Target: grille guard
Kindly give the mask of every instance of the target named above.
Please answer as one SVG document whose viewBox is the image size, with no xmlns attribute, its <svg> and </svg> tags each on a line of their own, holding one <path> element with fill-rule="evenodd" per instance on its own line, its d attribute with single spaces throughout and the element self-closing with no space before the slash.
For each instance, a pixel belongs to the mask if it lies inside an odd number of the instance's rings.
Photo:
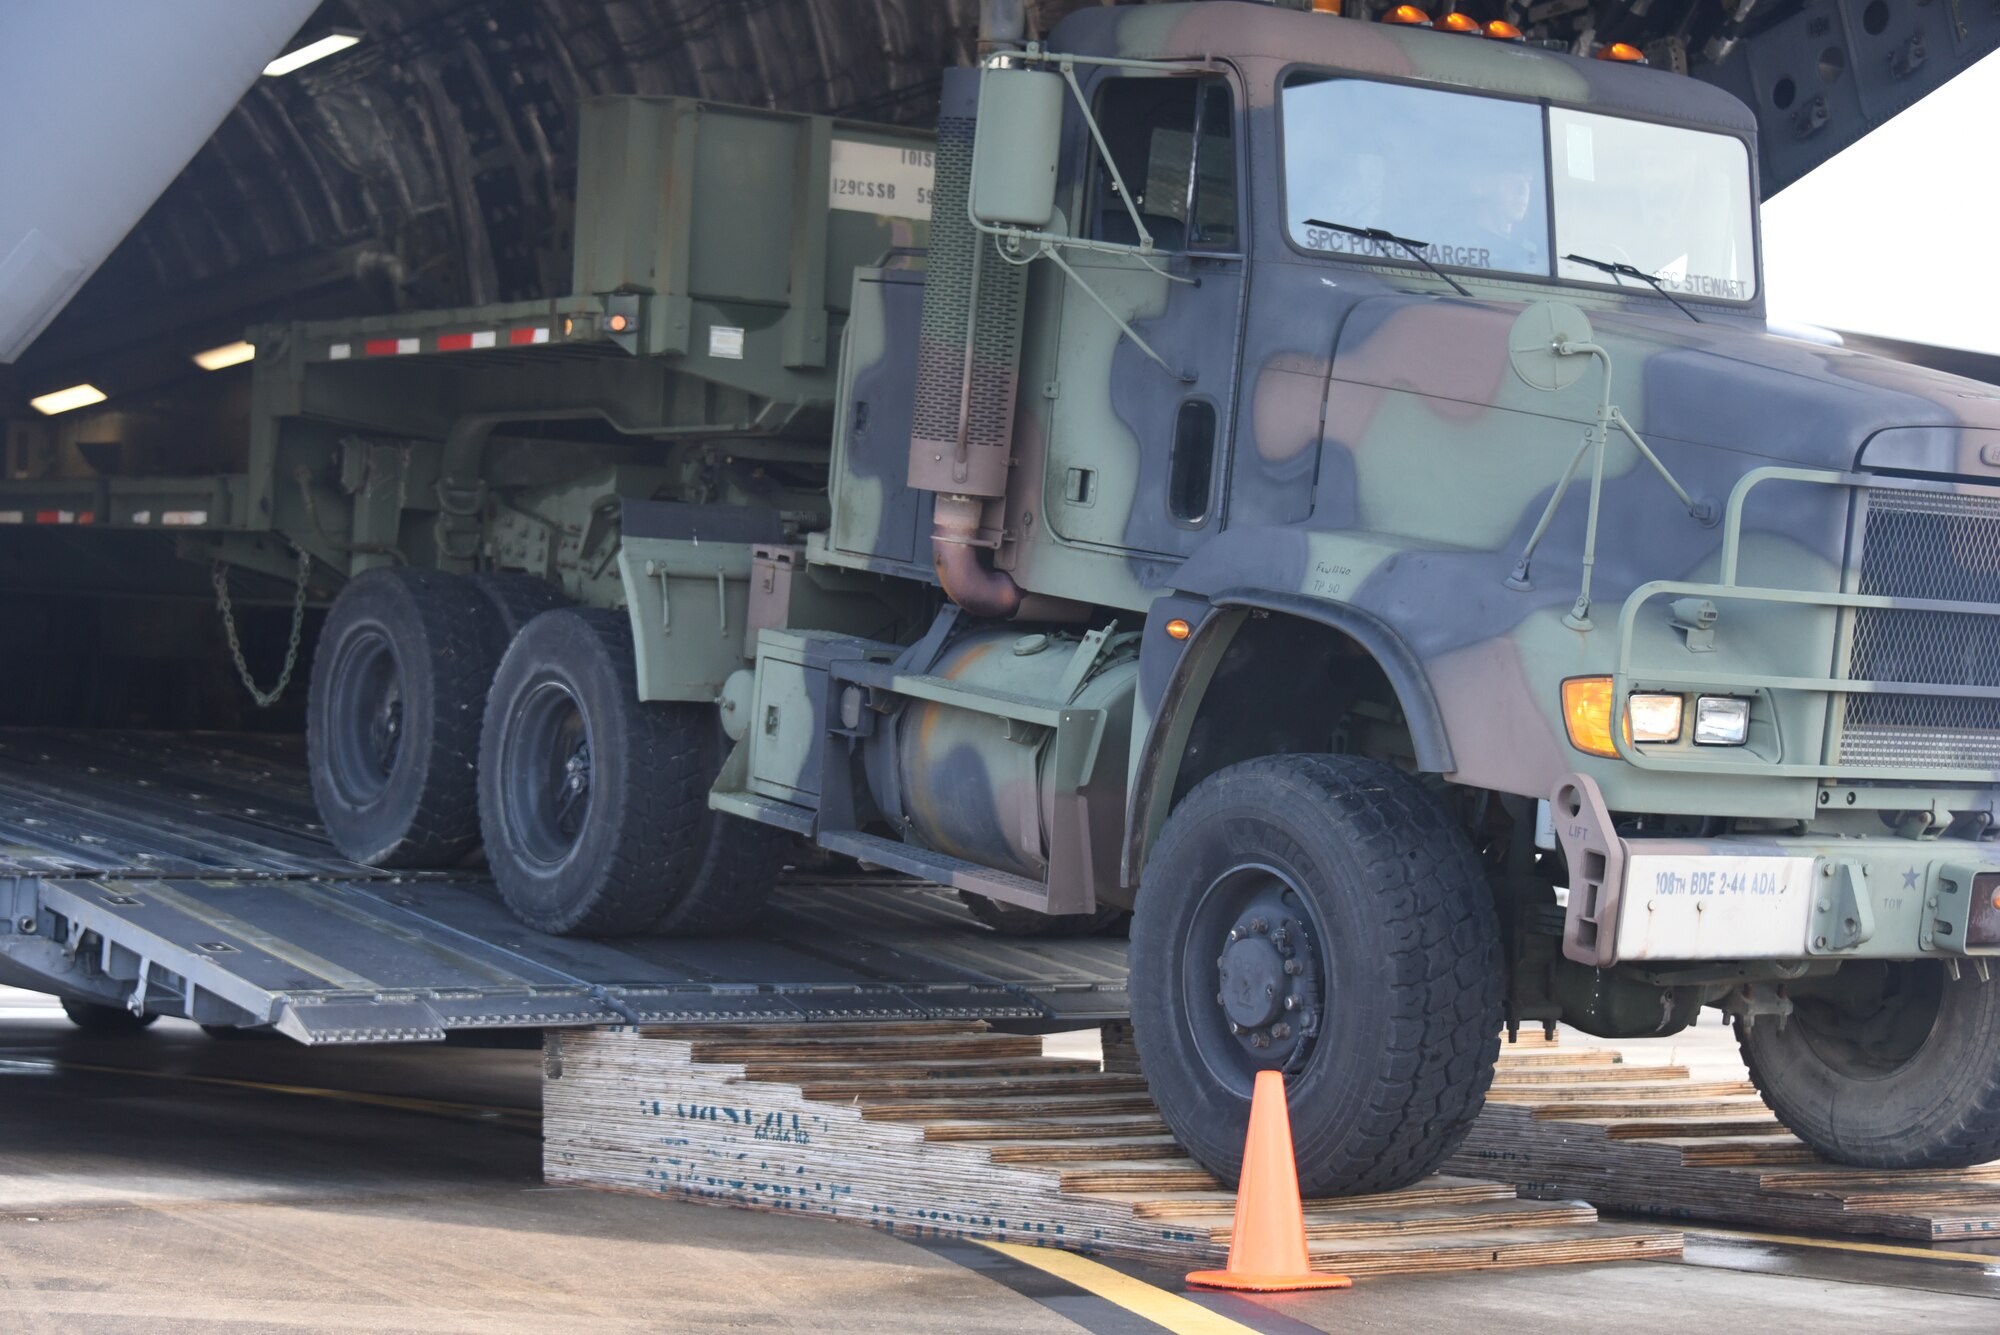
<svg viewBox="0 0 2000 1335">
<path fill-rule="evenodd" d="M 1856 779 L 1989 785 L 2000 783 L 2000 768 L 1839 763 L 1847 698 L 1857 694 L 2000 702 L 2000 686 L 1873 680 L 1845 675 L 1852 663 L 1852 622 L 1860 608 L 2000 619 L 2000 603 L 1886 596 L 1849 591 L 1827 592 L 1746 585 L 1739 580 L 1744 505 L 1750 492 L 1761 483 L 1776 481 L 1849 487 L 1861 494 L 1893 491 L 1965 496 L 1959 485 L 1848 472 L 1775 466 L 1748 471 L 1733 487 L 1723 519 L 1720 578 L 1715 582 L 1651 581 L 1636 588 L 1621 607 L 1613 699 L 1622 701 L 1634 689 L 1671 688 L 1764 697 L 1778 692 L 1815 693 L 1829 696 L 1829 715 L 1814 761 L 1787 761 L 1800 743 L 1780 736 L 1778 757 L 1771 761 L 1744 760 L 1741 749 L 1666 753 L 1639 749 L 1613 727 L 1613 741 L 1621 758 L 1640 769 L 1779 778 Z M 1835 637 L 1836 671 L 1823 676 L 1789 676 L 1649 666 L 1636 662 L 1635 631 L 1642 608 L 1661 599 L 1700 598 L 1828 608 L 1840 618 Z M 1842 580 L 1851 586 L 1859 576 L 1858 546 L 1851 545 Z"/>
</svg>

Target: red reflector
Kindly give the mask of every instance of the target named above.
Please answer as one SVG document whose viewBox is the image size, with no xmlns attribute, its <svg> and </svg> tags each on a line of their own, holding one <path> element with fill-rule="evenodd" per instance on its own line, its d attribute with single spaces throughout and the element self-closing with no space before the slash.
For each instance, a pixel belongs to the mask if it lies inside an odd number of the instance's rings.
<svg viewBox="0 0 2000 1335">
<path fill-rule="evenodd" d="M 40 524 L 56 524 L 70 522 L 61 511 L 47 510 L 49 511 L 37 511 L 35 515 L 35 523 Z"/>
<path fill-rule="evenodd" d="M 441 352 L 469 350 L 473 345 L 473 335 L 469 333 L 447 334 L 438 336 L 436 343 L 437 350 Z"/>
<path fill-rule="evenodd" d="M 367 340 L 364 344 L 364 353 L 370 356 L 395 355 L 398 351 L 398 340 L 394 338 Z"/>
<path fill-rule="evenodd" d="M 80 524 L 89 524 L 94 523 L 94 511 L 86 511 L 78 513 L 76 522 Z"/>
</svg>

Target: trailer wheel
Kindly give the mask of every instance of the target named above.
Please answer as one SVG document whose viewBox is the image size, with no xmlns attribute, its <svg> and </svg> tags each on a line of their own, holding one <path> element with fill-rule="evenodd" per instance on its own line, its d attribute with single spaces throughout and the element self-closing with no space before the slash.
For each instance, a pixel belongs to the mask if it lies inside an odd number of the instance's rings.
<svg viewBox="0 0 2000 1335">
<path fill-rule="evenodd" d="M 88 1034 L 109 1036 L 137 1033 L 152 1025 L 158 1017 L 151 1013 L 135 1015 L 126 1007 L 64 998 L 60 1004 L 69 1021 Z"/>
<path fill-rule="evenodd" d="M 490 869 L 509 908 L 528 925 L 555 934 L 614 936 L 652 930 L 681 936 L 721 932 L 743 925 L 758 911 L 777 877 L 786 843 L 783 832 L 711 811 L 706 795 L 726 756 L 726 740 L 712 706 L 640 702 L 630 629 L 621 613 L 566 608 L 536 617 L 515 640 L 501 663 L 487 705 L 480 768 L 480 811 Z"/>
<path fill-rule="evenodd" d="M 318 809 L 329 838 L 344 857 L 381 867 L 436 867 L 453 865 L 478 845 L 475 765 L 484 699 L 503 645 L 498 612 L 470 580 L 434 571 L 398 568 L 368 571 L 347 583 L 329 611 L 314 660 L 308 703 L 307 737 L 309 770 Z"/>
<path fill-rule="evenodd" d="M 1750 1026 L 1737 1022 L 1738 1043 L 1754 1082 L 1778 1119 L 1818 1153 L 1837 1162 L 1877 1169 L 1956 1169 L 2000 1159 L 2000 980 L 1983 982 L 1969 966 L 1953 981 L 1939 960 L 1846 963 L 1834 980 L 1839 989 L 1796 997 L 1794 1011 L 1781 1027 L 1774 1016 L 1761 1016 Z"/>
<path fill-rule="evenodd" d="M 972 892 L 961 890 L 958 895 L 974 918 L 1001 934 L 1027 938 L 1064 938 L 1094 935 L 1117 936 L 1125 933 L 1130 916 L 1127 910 L 1110 906 L 1101 907 L 1092 913 L 1066 914 L 1049 914 L 1003 903 Z"/>
<path fill-rule="evenodd" d="M 499 614 L 505 642 L 509 643 L 529 621 L 542 612 L 572 605 L 560 586 L 554 581 L 519 572 L 488 571 L 470 575 L 469 580 L 485 596 Z"/>
<path fill-rule="evenodd" d="M 1310 1196 L 1401 1189 L 1433 1170 L 1463 1140 L 1484 1100 L 1497 1056 L 1503 989 L 1497 918 L 1484 874 L 1464 834 L 1425 787 L 1388 765 L 1354 756 L 1290 755 L 1247 761 L 1200 782 L 1170 816 L 1142 876 L 1130 937 L 1132 1019 L 1143 1072 L 1162 1114 L 1184 1149 L 1231 1184 L 1239 1172 L 1255 1073 L 1265 1068 L 1284 1071 L 1301 1188 Z"/>
</svg>

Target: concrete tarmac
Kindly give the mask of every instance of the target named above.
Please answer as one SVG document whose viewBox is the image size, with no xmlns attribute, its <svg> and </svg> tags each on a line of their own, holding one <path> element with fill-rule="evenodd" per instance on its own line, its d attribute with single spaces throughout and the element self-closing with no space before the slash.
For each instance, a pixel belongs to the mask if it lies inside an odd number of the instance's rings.
<svg viewBox="0 0 2000 1335">
<path fill-rule="evenodd" d="M 163 1021 L 136 1037 L 94 1038 L 76 1032 L 50 1000 L 0 990 L 0 1332 L 477 1332 L 798 1331 L 1039 1335 L 1043 1332 L 1389 1332 L 1422 1331 L 1673 1332 L 1810 1326 L 1816 1335 L 1907 1330 L 1989 1332 L 2000 1322 L 2000 1255 L 1989 1264 L 1859 1249 L 1840 1239 L 1816 1248 L 1726 1237 L 1691 1236 L 1687 1261 L 1363 1281 L 1347 1292 L 1254 1300 L 1183 1293 L 1177 1276 L 1141 1267 L 1089 1265 L 1073 1280 L 973 1244 L 916 1244 L 856 1226 L 541 1185 L 537 1125 L 539 1053 L 451 1046 L 310 1050 L 279 1040 L 222 1043 L 181 1022 Z"/>
</svg>

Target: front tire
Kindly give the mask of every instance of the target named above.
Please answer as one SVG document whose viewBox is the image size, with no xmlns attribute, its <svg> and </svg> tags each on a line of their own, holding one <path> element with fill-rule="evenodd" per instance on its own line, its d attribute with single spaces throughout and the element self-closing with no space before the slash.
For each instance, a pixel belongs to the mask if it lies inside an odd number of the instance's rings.
<svg viewBox="0 0 2000 1335">
<path fill-rule="evenodd" d="M 435 571 L 395 568 L 368 571 L 347 583 L 328 614 L 314 658 L 308 701 L 307 756 L 316 804 L 328 837 L 344 857 L 374 866 L 404 868 L 453 866 L 479 843 L 475 765 L 486 692 L 505 642 L 497 610 L 469 580 Z"/>
<path fill-rule="evenodd" d="M 1503 992 L 1498 923 L 1485 876 L 1464 834 L 1424 786 L 1386 764 L 1353 756 L 1293 755 L 1253 760 L 1224 769 L 1200 783 L 1172 814 L 1146 864 L 1130 933 L 1132 1017 L 1142 1070 L 1161 1113 L 1185 1150 L 1227 1183 L 1240 1171 L 1254 1075 L 1267 1067 L 1284 1070 L 1300 1185 L 1308 1196 L 1397 1190 L 1433 1171 L 1463 1140 L 1483 1102 L 1497 1056 Z"/>
<path fill-rule="evenodd" d="M 1983 983 L 1969 966 L 1953 981 L 1938 960 L 1848 963 L 1835 978 L 1840 990 L 1800 996 L 1782 1028 L 1772 1015 L 1736 1025 L 1739 1045 L 1756 1086 L 1780 1121 L 1820 1154 L 1837 1162 L 1874 1169 L 1957 1169 L 2000 1159 L 2000 980 Z"/>
<path fill-rule="evenodd" d="M 756 914 L 775 881 L 787 841 L 780 831 L 716 813 L 707 804 L 708 790 L 726 758 L 726 739 L 710 705 L 640 702 L 631 633 L 622 613 L 565 608 L 538 616 L 522 630 L 502 661 L 487 703 L 480 759 L 480 815 L 491 873 L 511 911 L 532 928 L 558 935 L 619 936 L 651 930 L 676 935 L 716 934 L 741 926 Z"/>
</svg>

